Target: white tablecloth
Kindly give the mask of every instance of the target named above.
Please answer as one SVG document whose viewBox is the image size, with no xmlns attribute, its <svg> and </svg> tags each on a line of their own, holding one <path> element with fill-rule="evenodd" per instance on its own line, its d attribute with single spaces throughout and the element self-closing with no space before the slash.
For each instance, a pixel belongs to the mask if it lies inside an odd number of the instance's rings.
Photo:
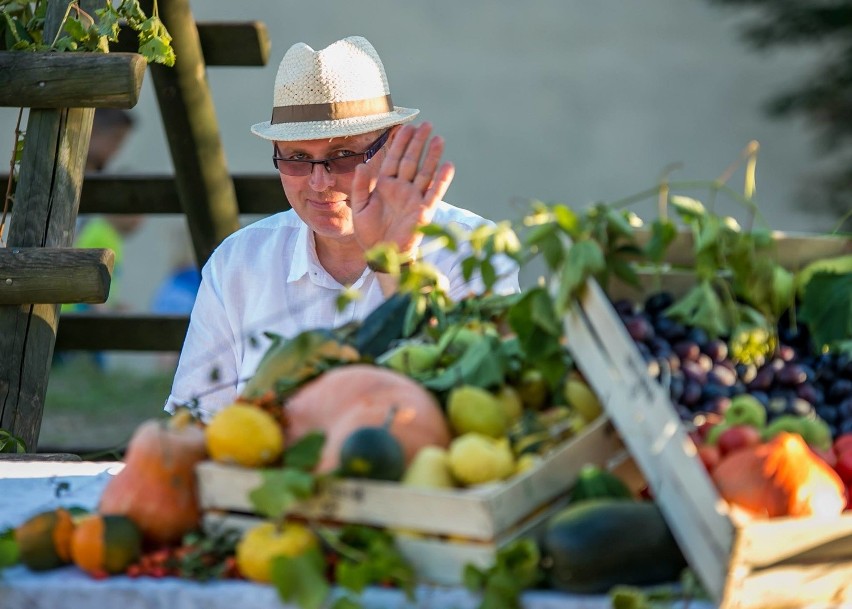
<svg viewBox="0 0 852 609">
<path fill-rule="evenodd" d="M 200 583 L 174 578 L 161 579 L 117 577 L 95 580 L 72 566 L 41 573 L 32 572 L 20 565 L 0 572 L 0 609 L 248 609 L 284 608 L 273 587 L 242 581 L 221 581 Z M 106 482 L 122 468 L 122 463 L 56 462 L 31 462 L 17 463 L 0 461 L 0 531 L 15 526 L 35 514 L 61 506 L 94 509 Z M 420 586 L 414 603 L 407 601 L 399 591 L 376 588 L 367 590 L 360 598 L 365 607 L 380 609 L 475 609 L 479 601 L 477 596 L 458 588 Z M 610 609 L 609 599 L 604 596 L 577 596 L 545 591 L 529 591 L 522 596 L 524 609 Z M 711 604 L 692 602 L 689 609 L 711 609 Z"/>
</svg>

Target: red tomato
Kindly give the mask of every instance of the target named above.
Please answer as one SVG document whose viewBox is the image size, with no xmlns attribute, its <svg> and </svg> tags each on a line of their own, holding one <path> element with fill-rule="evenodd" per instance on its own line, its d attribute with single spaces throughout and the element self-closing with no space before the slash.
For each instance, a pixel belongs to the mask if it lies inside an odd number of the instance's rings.
<svg viewBox="0 0 852 609">
<path fill-rule="evenodd" d="M 711 473 L 721 459 L 721 455 L 718 447 L 710 445 L 702 445 L 698 447 L 698 455 L 708 473 Z"/>
<path fill-rule="evenodd" d="M 720 456 L 723 458 L 734 451 L 761 443 L 761 434 L 756 428 L 750 425 L 734 425 L 729 428 L 724 430 L 719 436 L 716 444 L 719 450 Z"/>
<path fill-rule="evenodd" d="M 836 464 L 834 467 L 835 470 L 846 485 L 852 485 L 852 449 L 848 449 L 838 455 Z"/>
<path fill-rule="evenodd" d="M 846 433 L 840 435 L 834 440 L 833 447 L 834 451 L 838 456 L 852 446 L 852 433 Z"/>
</svg>

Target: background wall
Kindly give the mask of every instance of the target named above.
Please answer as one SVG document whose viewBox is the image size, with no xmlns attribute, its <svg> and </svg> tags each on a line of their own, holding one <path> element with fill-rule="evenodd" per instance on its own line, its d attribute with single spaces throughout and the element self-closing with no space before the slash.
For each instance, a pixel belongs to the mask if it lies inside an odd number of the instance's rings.
<svg viewBox="0 0 852 609">
<path fill-rule="evenodd" d="M 703 0 L 661 0 L 625 1 L 542 0 L 522 3 L 503 0 L 437 0 L 415 3 L 380 0 L 309 2 L 203 0 L 192 5 L 197 20 L 261 20 L 268 26 L 272 41 L 271 63 L 264 68 L 210 68 L 209 77 L 231 172 L 273 172 L 268 144 L 250 134 L 249 126 L 270 116 L 274 76 L 280 59 L 291 44 L 301 40 L 318 49 L 346 35 L 363 34 L 374 44 L 384 61 L 396 104 L 417 108 L 447 140 L 446 158 L 457 164 L 457 175 L 446 199 L 496 220 L 521 218 L 530 198 L 579 206 L 621 198 L 652 187 L 666 167 L 680 162 L 671 179 L 712 179 L 719 176 L 753 138 L 761 143 L 757 175 L 758 201 L 770 225 L 781 230 L 824 230 L 834 222 L 812 205 L 797 203 L 799 185 L 817 165 L 809 134 L 800 123 L 770 121 L 761 114 L 760 102 L 807 70 L 814 58 L 803 51 L 755 55 L 738 40 L 736 26 L 740 14 L 713 8 Z M 157 283 L 185 250 L 183 219 L 152 217 L 128 243 L 123 292 L 136 310 L 147 309 Z M 139 126 L 108 170 L 113 173 L 168 173 L 173 171 L 149 77 L 138 105 L 132 112 Z M 0 108 L 0 154 L 11 146 L 16 111 Z M 653 202 L 634 208 L 650 218 Z M 741 170 L 731 185 L 742 191 Z"/>
</svg>

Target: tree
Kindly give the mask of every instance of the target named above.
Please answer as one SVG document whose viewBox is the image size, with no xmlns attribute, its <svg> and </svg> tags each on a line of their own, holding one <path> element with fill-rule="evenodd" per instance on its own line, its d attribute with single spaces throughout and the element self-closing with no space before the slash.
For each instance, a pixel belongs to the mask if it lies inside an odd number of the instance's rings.
<svg viewBox="0 0 852 609">
<path fill-rule="evenodd" d="M 852 0 L 708 0 L 715 4 L 749 8 L 751 15 L 742 32 L 747 43 L 758 50 L 772 47 L 802 45 L 819 46 L 824 59 L 814 73 L 768 100 L 766 110 L 772 117 L 804 116 L 817 131 L 818 141 L 827 157 L 837 162 L 837 166 L 818 177 L 810 187 L 810 192 L 840 214 L 847 214 L 852 208 Z M 847 215 L 846 225 L 852 221 Z"/>
</svg>

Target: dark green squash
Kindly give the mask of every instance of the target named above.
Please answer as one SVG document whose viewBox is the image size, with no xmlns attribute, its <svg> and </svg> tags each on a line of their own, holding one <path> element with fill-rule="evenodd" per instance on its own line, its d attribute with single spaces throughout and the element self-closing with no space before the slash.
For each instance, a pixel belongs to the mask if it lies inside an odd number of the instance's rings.
<svg viewBox="0 0 852 609">
<path fill-rule="evenodd" d="M 350 434 L 341 446 L 340 461 L 341 474 L 345 477 L 362 478 L 391 481 L 399 481 L 404 473 L 406 464 L 404 451 L 399 441 L 390 433 L 386 427 L 360 427 Z"/>
<path fill-rule="evenodd" d="M 644 586 L 677 581 L 686 564 L 685 560 L 657 506 L 650 501 L 626 501 L 622 499 L 592 499 L 569 506 L 552 517 L 542 535 L 542 549 L 550 583 L 556 589 L 577 594 L 603 594 L 616 585 Z"/>
</svg>

